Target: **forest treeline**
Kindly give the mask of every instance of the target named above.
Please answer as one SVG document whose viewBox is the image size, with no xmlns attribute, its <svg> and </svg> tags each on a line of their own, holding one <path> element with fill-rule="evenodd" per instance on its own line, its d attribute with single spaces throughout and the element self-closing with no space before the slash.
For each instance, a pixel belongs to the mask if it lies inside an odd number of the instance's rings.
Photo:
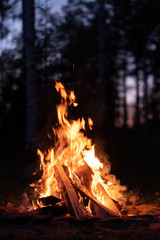
<svg viewBox="0 0 160 240">
<path fill-rule="evenodd" d="M 55 11 L 56 2 L 51 0 L 41 1 L 0 0 L 0 7 L 0 87 L 0 131 L 1 135 L 0 142 L 6 145 L 17 140 L 20 147 L 24 145 L 25 137 L 25 132 L 28 132 L 31 124 L 33 135 L 38 133 L 38 138 L 43 131 L 48 131 L 55 117 L 55 102 L 57 98 L 54 91 L 54 81 L 62 81 L 67 87 L 75 90 L 80 105 L 75 115 L 90 116 L 101 127 L 113 131 L 117 128 L 126 129 L 131 127 L 135 129 L 144 128 L 152 128 L 157 129 L 160 123 L 160 2 L 148 0 L 98 0 L 68 0 L 61 10 Z M 31 122 L 27 126 L 27 113 L 29 117 L 35 115 L 37 119 L 34 123 L 34 130 Z M 32 102 L 36 112 L 26 110 L 29 106 L 33 110 Z M 28 34 L 32 34 L 32 42 L 27 39 Z M 31 92 L 37 97 L 34 101 Z M 17 27 L 13 32 L 14 22 Z M 31 70 L 30 75 L 26 72 Z M 32 8 L 33 14 L 29 12 Z M 35 31 L 30 33 L 30 29 Z M 100 116 L 105 121 L 101 121 Z M 30 3 L 30 7 L 26 5 Z"/>
</svg>

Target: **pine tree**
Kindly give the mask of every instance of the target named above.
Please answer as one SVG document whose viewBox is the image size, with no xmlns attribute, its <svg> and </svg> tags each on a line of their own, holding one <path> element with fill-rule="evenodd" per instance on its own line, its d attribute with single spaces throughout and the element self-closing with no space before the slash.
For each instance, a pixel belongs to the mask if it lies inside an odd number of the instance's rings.
<svg viewBox="0 0 160 240">
<path fill-rule="evenodd" d="M 34 0 L 23 0 L 23 28 L 24 50 L 24 63 L 25 69 L 26 91 L 27 112 L 26 129 L 26 148 L 27 150 L 31 149 L 33 150 L 36 146 L 37 131 L 38 125 L 37 121 L 38 107 L 38 99 L 37 86 L 36 65 L 35 44 L 35 30 L 34 25 L 35 27 L 34 12 Z"/>
</svg>

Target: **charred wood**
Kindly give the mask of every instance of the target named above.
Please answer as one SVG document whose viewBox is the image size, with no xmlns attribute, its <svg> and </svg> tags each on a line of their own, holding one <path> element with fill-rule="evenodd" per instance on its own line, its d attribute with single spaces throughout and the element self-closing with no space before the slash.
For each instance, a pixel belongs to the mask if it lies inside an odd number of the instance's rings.
<svg viewBox="0 0 160 240">
<path fill-rule="evenodd" d="M 55 167 L 57 174 L 57 179 L 60 185 L 60 187 L 62 191 L 62 195 L 66 203 L 67 204 L 70 211 L 71 215 L 75 216 L 78 219 L 85 218 L 86 216 L 83 211 L 83 209 L 79 201 L 76 193 L 62 166 L 60 162 L 58 160 L 55 166 Z"/>
<path fill-rule="evenodd" d="M 58 203 L 62 202 L 60 201 L 62 200 L 54 196 L 48 196 L 46 197 L 40 198 L 39 201 L 41 203 L 45 206 L 47 206 L 52 205 L 52 206 L 57 204 Z"/>
<path fill-rule="evenodd" d="M 99 192 L 102 192 L 102 194 L 104 197 L 104 203 L 103 203 L 105 207 L 106 207 L 117 214 L 117 215 L 122 217 L 122 214 L 117 207 L 114 202 L 108 194 L 104 188 L 101 184 L 100 181 L 97 185 L 97 189 L 98 187 Z"/>
<path fill-rule="evenodd" d="M 103 204 L 107 209 L 111 210 L 111 212 L 115 213 L 114 215 L 123 217 L 122 216 L 122 214 L 115 203 L 104 188 L 100 182 L 98 182 L 96 186 L 96 187 L 100 194 L 101 192 L 103 196 Z M 82 173 L 82 178 L 80 174 L 78 174 L 79 177 L 72 173 L 73 181 L 76 185 L 78 187 L 83 191 L 94 199 L 96 198 L 90 193 L 91 189 L 89 185 L 90 185 L 91 185 L 91 180 L 88 179 L 88 181 L 90 184 L 88 185 L 85 184 L 85 182 L 80 180 L 79 178 L 80 176 L 83 180 L 83 175 L 88 175 L 86 174 L 85 174 L 86 170 L 92 172 L 91 168 L 87 165 L 87 167 L 85 167 L 85 173 L 83 170 Z"/>
<path fill-rule="evenodd" d="M 67 206 L 64 202 L 56 205 L 44 207 L 40 208 L 36 210 L 31 211 L 33 215 L 34 214 L 43 215 L 51 214 L 53 216 L 60 216 L 64 215 L 69 214 L 69 211 Z"/>
<path fill-rule="evenodd" d="M 80 192 L 81 196 L 86 199 L 85 201 L 90 200 L 91 202 L 90 206 L 92 211 L 92 214 L 99 218 L 104 219 L 110 216 L 118 216 L 120 215 L 115 212 L 114 212 L 105 206 L 103 205 L 94 198 L 84 186 L 81 186 L 81 187 L 77 185 L 73 182 L 71 181 L 72 184 L 76 190 L 76 192 Z"/>
</svg>

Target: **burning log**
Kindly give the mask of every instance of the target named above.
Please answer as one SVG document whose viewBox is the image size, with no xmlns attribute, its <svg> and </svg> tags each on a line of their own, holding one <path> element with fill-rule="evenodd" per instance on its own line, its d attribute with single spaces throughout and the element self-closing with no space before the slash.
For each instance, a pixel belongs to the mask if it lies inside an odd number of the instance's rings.
<svg viewBox="0 0 160 240">
<path fill-rule="evenodd" d="M 80 204 L 77 196 L 75 191 L 68 178 L 60 162 L 58 160 L 55 166 L 56 171 L 57 170 L 59 176 L 58 177 L 60 181 L 59 181 L 61 184 L 62 194 L 70 210 L 71 214 L 77 218 L 78 219 L 85 218 L 86 216 L 83 212 L 82 206 Z"/>
<path fill-rule="evenodd" d="M 103 197 L 104 201 L 103 203 L 105 207 L 106 207 L 115 213 L 119 216 L 122 217 L 122 214 L 117 207 L 114 202 L 105 190 L 103 186 L 102 186 L 100 182 L 98 182 L 97 187 L 97 189 L 101 192 L 102 192 Z"/>
<path fill-rule="evenodd" d="M 112 213 L 113 212 L 118 216 L 122 216 L 122 214 L 117 207 L 114 202 L 109 195 L 100 182 L 98 181 L 96 185 L 96 189 L 103 197 L 103 204 L 109 211 L 110 209 Z M 85 189 L 85 193 L 87 193 L 88 191 L 89 196 L 92 196 L 88 190 L 87 184 L 87 180 L 89 185 L 91 180 L 92 179 L 91 174 L 95 174 L 91 171 L 93 170 L 86 164 L 84 166 L 83 164 L 83 169 L 81 168 L 82 169 L 78 172 L 78 176 L 87 176 L 88 177 L 86 182 L 84 182 L 84 178 L 83 177 L 83 182 L 79 185 L 82 186 L 83 184 L 83 189 Z M 80 182 L 76 176 L 77 175 L 74 175 L 74 179 L 76 183 L 80 183 Z M 90 180 L 89 178 L 88 176 L 90 176 Z M 73 176 L 73 173 L 72 174 Z M 81 175 L 80 174 L 81 172 Z"/>
<path fill-rule="evenodd" d="M 65 202 L 61 202 L 60 204 L 52 205 L 47 206 L 36 209 L 31 211 L 31 213 L 37 215 L 35 214 L 41 215 L 45 215 L 49 214 L 50 216 L 50 214 L 55 217 L 61 216 L 69 214 L 68 208 Z"/>
<path fill-rule="evenodd" d="M 89 192 L 84 186 L 81 186 L 81 187 L 76 184 L 72 181 L 71 182 L 72 186 L 73 185 L 77 192 L 81 192 L 80 193 L 83 197 L 84 198 L 85 198 L 91 201 L 91 209 L 94 215 L 99 218 L 104 219 L 110 216 L 122 216 L 122 215 L 118 209 L 117 209 L 119 213 L 118 215 L 118 213 L 111 210 L 97 201 Z"/>
<path fill-rule="evenodd" d="M 45 206 L 46 206 L 53 205 L 51 206 L 58 204 L 56 203 L 61 203 L 61 199 L 58 198 L 54 196 L 49 196 L 41 198 L 39 200 L 40 204 L 41 203 Z"/>
<path fill-rule="evenodd" d="M 109 208 L 99 202 L 93 197 L 85 186 L 80 184 L 80 182 L 78 185 L 73 182 L 73 181 L 69 179 L 64 170 L 63 166 L 62 166 L 59 161 L 56 165 L 56 168 L 58 164 L 58 170 L 61 177 L 61 181 L 63 181 L 63 185 L 65 185 L 65 192 L 63 192 L 64 197 L 67 202 L 68 202 L 68 196 L 66 199 L 66 189 L 67 191 L 67 195 L 69 195 L 69 205 L 71 204 L 73 210 L 74 210 L 76 206 L 77 209 L 77 204 L 78 202 L 78 210 L 82 208 L 80 204 L 77 196 L 74 190 L 75 189 L 77 193 L 79 192 L 83 197 L 83 199 L 86 199 L 91 202 L 91 206 L 93 214 L 94 215 L 99 218 L 104 219 L 108 217 L 109 216 L 122 216 L 121 212 L 118 209 L 114 203 L 100 183 L 97 184 L 99 184 L 98 186 L 105 196 L 105 203 L 106 203 L 111 207 Z M 77 210 L 76 209 L 76 214 L 74 211 L 74 215 L 77 217 L 76 215 L 77 213 Z M 78 219 L 82 217 L 82 216 L 79 215 Z M 75 202 L 74 200 L 75 198 Z"/>
</svg>

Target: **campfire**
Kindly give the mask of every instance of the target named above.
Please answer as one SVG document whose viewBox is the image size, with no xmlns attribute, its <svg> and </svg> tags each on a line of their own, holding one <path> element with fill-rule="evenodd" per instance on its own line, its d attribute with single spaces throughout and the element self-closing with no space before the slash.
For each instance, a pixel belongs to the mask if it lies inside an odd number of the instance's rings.
<svg viewBox="0 0 160 240">
<path fill-rule="evenodd" d="M 66 206 L 68 214 L 79 219 L 83 218 L 87 216 L 92 216 L 104 219 L 110 216 L 123 216 L 119 202 L 119 199 L 126 201 L 123 193 L 126 189 L 126 187 L 121 185 L 114 175 L 110 174 L 110 165 L 108 160 L 103 162 L 95 156 L 95 145 L 93 145 L 92 140 L 86 136 L 86 128 L 92 129 L 93 125 L 93 122 L 89 117 L 87 123 L 83 118 L 75 120 L 68 119 L 68 109 L 71 105 L 75 107 L 77 106 L 75 95 L 73 91 L 67 91 L 62 83 L 56 82 L 55 86 L 56 90 L 61 96 L 61 101 L 59 105 L 57 105 L 57 110 L 58 124 L 53 128 L 54 138 L 54 147 L 49 149 L 45 152 L 38 150 L 38 154 L 40 157 L 40 169 L 42 173 L 41 177 L 38 181 L 31 185 L 38 196 L 37 200 L 32 202 L 32 206 L 30 210 L 43 207 L 46 203 L 44 199 L 52 199 L 55 207 L 60 208 Z"/>
</svg>

